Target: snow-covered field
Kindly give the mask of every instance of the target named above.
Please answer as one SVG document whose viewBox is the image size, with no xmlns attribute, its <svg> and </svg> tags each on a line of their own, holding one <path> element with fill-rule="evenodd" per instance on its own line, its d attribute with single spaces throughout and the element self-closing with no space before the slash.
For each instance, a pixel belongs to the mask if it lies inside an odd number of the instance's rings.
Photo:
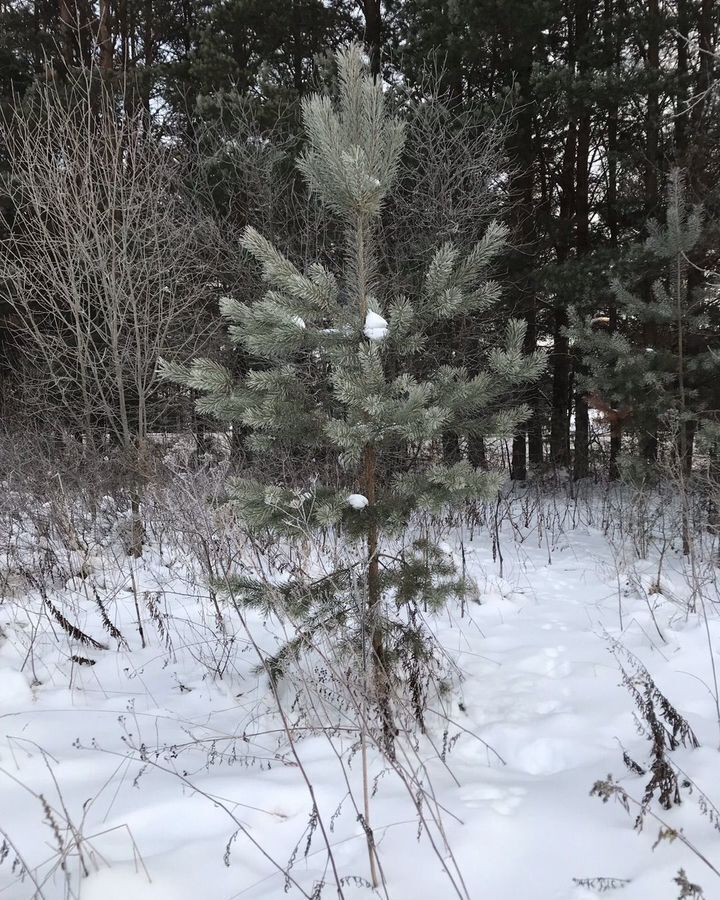
<svg viewBox="0 0 720 900">
<path fill-rule="evenodd" d="M 667 900 L 691 895 L 675 881 L 681 867 L 709 900 L 720 896 L 720 846 L 720 739 L 711 650 L 720 666 L 720 611 L 714 567 L 700 559 L 692 573 L 686 558 L 654 536 L 646 559 L 637 558 L 629 527 L 608 510 L 551 500 L 541 516 L 537 506 L 501 515 L 495 555 L 491 529 L 483 525 L 445 535 L 478 583 L 478 603 L 451 606 L 430 622 L 455 668 L 447 733 L 434 719 L 428 735 L 399 740 L 399 768 L 370 749 L 371 820 L 384 880 L 376 895 L 401 900 L 439 900 L 455 896 L 496 900 L 579 900 L 616 894 L 626 900 Z M 65 547 L 56 534 L 16 524 L 3 567 L 5 596 L 0 615 L 0 899 L 80 897 L 84 900 L 275 900 L 284 896 L 370 898 L 366 837 L 355 806 L 362 798 L 361 759 L 352 729 L 324 732 L 295 713 L 292 685 L 280 693 L 290 722 L 285 729 L 252 643 L 271 650 L 279 623 L 254 612 L 243 623 L 228 605 L 221 607 L 227 634 L 220 635 L 200 560 L 168 532 L 154 532 L 143 560 L 125 557 L 111 526 L 96 546 Z M 643 767 L 650 761 L 651 742 L 637 730 L 636 707 L 619 665 L 642 693 L 647 683 L 643 668 L 692 728 L 700 747 L 680 746 L 667 754 L 680 773 L 682 803 L 664 811 L 655 796 L 639 833 L 633 828 L 638 809 L 589 795 L 594 784 L 612 774 L 631 798 L 640 801 L 651 775 L 629 771 L 623 753 Z M 55 611 L 106 648 L 92 647 L 67 633 Z M 408 771 L 424 783 L 421 828 Z M 117 633 L 103 625 L 98 596 Z M 656 844 L 662 826 L 676 829 Z M 139 609 L 146 647 L 137 631 Z"/>
</svg>

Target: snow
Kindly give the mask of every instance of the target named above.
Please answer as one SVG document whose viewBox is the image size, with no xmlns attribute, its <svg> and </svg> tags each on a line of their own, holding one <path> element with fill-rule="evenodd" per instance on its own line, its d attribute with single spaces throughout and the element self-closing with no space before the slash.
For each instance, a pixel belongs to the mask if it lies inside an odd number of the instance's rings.
<svg viewBox="0 0 720 900">
<path fill-rule="evenodd" d="M 388 335 L 388 323 L 381 315 L 368 309 L 365 320 L 364 327 L 364 333 L 367 338 L 372 341 L 381 341 Z"/>
<path fill-rule="evenodd" d="M 356 510 L 361 510 L 368 506 L 369 503 L 368 498 L 361 494 L 354 493 L 347 496 L 347 504 L 352 508 Z"/>
<path fill-rule="evenodd" d="M 227 606 L 222 608 L 231 642 L 218 634 L 200 565 L 165 532 L 140 561 L 127 560 L 109 540 L 94 552 L 94 580 L 58 579 L 48 598 L 108 650 L 79 645 L 46 616 L 37 591 L 17 585 L 0 606 L 0 828 L 15 848 L 0 866 L 0 898 L 29 900 L 35 887 L 11 871 L 17 851 L 42 885 L 43 900 L 198 900 L 276 900 L 303 895 L 279 873 L 264 851 L 282 867 L 294 856 L 291 875 L 308 895 L 327 871 L 326 856 L 317 831 L 304 857 L 311 803 L 304 778 L 310 779 L 344 885 L 344 900 L 376 897 L 362 880 L 369 876 L 363 832 L 347 790 L 361 798 L 361 766 L 355 736 L 299 730 L 292 748 L 283 733 L 264 674 L 258 674 L 250 637 L 267 653 L 275 645 L 280 625 L 260 612 L 248 613 L 246 631 Z M 440 760 L 444 729 L 432 720 L 427 737 L 402 745 L 415 768 L 423 767 L 432 786 L 425 816 L 441 815 L 447 847 L 433 831 L 443 863 L 434 852 L 404 786 L 376 750 L 370 752 L 371 817 L 390 899 L 432 900 L 454 896 L 446 872 L 457 863 L 471 899 L 583 900 L 616 895 L 586 886 L 583 880 L 606 877 L 630 880 L 617 895 L 624 900 L 675 900 L 680 890 L 673 880 L 681 866 L 709 900 L 720 897 L 717 877 L 679 840 L 653 847 L 660 827 L 649 818 L 640 834 L 620 805 L 588 796 L 594 783 L 612 773 L 632 796 L 640 799 L 648 778 L 626 772 L 622 752 L 646 764 L 650 744 L 636 731 L 633 705 L 611 649 L 615 640 L 637 657 L 698 734 L 700 749 L 679 748 L 671 758 L 720 807 L 718 734 L 710 653 L 702 614 L 688 611 L 687 563 L 676 549 L 665 546 L 658 592 L 659 551 L 639 559 L 629 543 L 620 545 L 610 517 L 554 499 L 528 516 L 502 521 L 494 548 L 489 528 L 446 533 L 443 538 L 458 556 L 462 539 L 467 572 L 478 581 L 480 603 L 451 606 L 429 622 L 459 674 L 449 693 L 452 745 Z M 670 811 L 651 807 L 718 866 L 717 831 L 700 809 L 696 790 Z M 129 646 L 119 645 L 102 628 L 90 585 L 95 585 Z M 50 805 L 67 849 L 66 875 L 58 865 L 57 842 L 39 796 Z M 146 610 L 147 593 L 157 596 L 170 643 Z M 717 603 L 711 599 L 708 626 L 716 658 L 720 642 Z M 147 647 L 141 647 L 135 617 L 133 583 L 139 592 Z M 80 840 L 88 876 L 83 878 L 68 818 Z M 46 557 L 28 537 L 27 562 Z M 350 494 L 348 504 L 363 509 L 366 497 Z M 702 562 L 703 580 L 717 573 L 710 562 Z M 93 659 L 93 667 L 72 662 L 72 655 Z M 287 684 L 287 712 L 291 713 L 294 684 Z M 321 897 L 338 896 L 331 881 Z"/>
<path fill-rule="evenodd" d="M 143 873 L 135 872 L 131 866 L 123 865 L 116 865 L 110 868 L 91 873 L 83 883 L 82 900 L 152 900 L 173 900 L 182 895 L 182 886 L 169 878 L 164 879 L 164 883 L 157 885 L 150 881 Z"/>
<path fill-rule="evenodd" d="M 28 707 L 32 701 L 32 694 L 26 678 L 23 674 L 8 667 L 4 667 L 0 666 L 0 708 L 10 703 L 21 704 Z"/>
<path fill-rule="evenodd" d="M 297 315 L 292 315 L 292 321 L 298 328 L 302 329 L 306 329 L 306 325 L 305 321 L 301 317 Z"/>
</svg>

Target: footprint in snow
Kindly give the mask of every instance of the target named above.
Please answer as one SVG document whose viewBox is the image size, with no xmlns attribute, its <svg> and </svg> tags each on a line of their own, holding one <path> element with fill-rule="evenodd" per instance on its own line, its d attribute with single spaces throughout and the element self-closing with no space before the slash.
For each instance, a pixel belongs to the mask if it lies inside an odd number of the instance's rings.
<svg viewBox="0 0 720 900">
<path fill-rule="evenodd" d="M 501 815 L 510 815 L 520 806 L 526 793 L 525 789 L 518 787 L 505 787 L 489 785 L 474 785 L 463 790 L 460 797 L 466 805 L 472 808 L 480 808 L 488 806 L 495 812 Z"/>
<path fill-rule="evenodd" d="M 567 648 L 563 646 L 545 648 L 539 653 L 527 657 L 516 664 L 519 671 L 555 678 L 562 678 L 567 676 L 571 673 L 572 667 L 570 662 L 560 658 Z"/>
</svg>

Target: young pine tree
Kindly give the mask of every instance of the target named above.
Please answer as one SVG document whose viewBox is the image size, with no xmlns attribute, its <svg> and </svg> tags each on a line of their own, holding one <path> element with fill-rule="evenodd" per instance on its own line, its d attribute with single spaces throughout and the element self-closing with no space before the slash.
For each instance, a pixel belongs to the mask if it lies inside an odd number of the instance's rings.
<svg viewBox="0 0 720 900">
<path fill-rule="evenodd" d="M 394 728 L 390 697 L 398 659 L 405 651 L 417 663 L 425 651 L 413 611 L 419 600 L 429 608 L 464 590 L 447 556 L 427 543 L 416 542 L 399 554 L 386 554 L 389 539 L 411 533 L 413 517 L 420 512 L 435 512 L 496 493 L 500 474 L 474 469 L 466 458 L 445 465 L 438 449 L 443 433 L 450 431 L 467 441 L 479 436 L 510 437 L 529 411 L 508 401 L 514 388 L 540 376 L 544 359 L 523 354 L 524 324 L 509 320 L 502 345 L 489 354 L 485 370 L 473 375 L 454 360 L 430 363 L 424 351 L 434 330 L 495 306 L 500 288 L 486 273 L 505 240 L 505 229 L 492 223 L 481 241 L 465 256 L 449 243 L 440 247 L 431 260 L 418 296 L 386 296 L 380 271 L 376 228 L 384 201 L 393 185 L 403 141 L 403 124 L 386 112 L 382 85 L 366 73 L 361 50 L 354 45 L 338 53 L 339 100 L 317 95 L 305 100 L 302 110 L 306 147 L 297 164 L 310 190 L 343 227 L 344 245 L 327 249 L 332 267 L 316 262 L 303 272 L 251 226 L 242 235 L 242 247 L 261 266 L 267 292 L 253 303 L 222 300 L 229 337 L 254 362 L 240 381 L 211 360 L 197 359 L 189 368 L 165 362 L 164 376 L 201 392 L 197 408 L 224 421 L 243 425 L 253 449 L 268 456 L 336 459 L 343 473 L 343 490 L 319 483 L 285 485 L 235 477 L 228 490 L 248 529 L 284 533 L 336 527 L 364 548 L 361 578 L 344 572 L 314 585 L 285 585 L 281 595 L 306 622 L 294 641 L 272 661 L 279 671 L 288 655 L 309 644 L 317 630 L 348 622 L 349 594 L 360 582 L 364 599 L 361 612 L 355 612 L 355 650 L 364 648 L 372 670 L 373 697 L 389 748 Z M 249 602 L 262 602 L 263 592 L 248 580 L 239 580 L 235 592 Z M 413 705 L 420 720 L 423 713 L 415 684 Z M 409 612 L 404 626 L 388 610 Z"/>
<path fill-rule="evenodd" d="M 676 440 L 673 452 L 686 475 L 691 468 L 693 435 L 707 413 L 717 407 L 720 396 L 716 387 L 718 336 L 717 304 L 707 289 L 704 273 L 691 259 L 702 238 L 703 220 L 701 208 L 688 205 L 682 172 L 676 169 L 671 173 L 668 185 L 666 223 L 648 223 L 649 235 L 643 246 L 632 251 L 630 263 L 637 271 L 636 284 L 629 287 L 617 280 L 612 284 L 618 321 L 615 333 L 580 326 L 577 335 L 589 368 L 587 388 L 609 406 L 619 410 L 636 433 L 640 450 L 656 444 L 658 436 L 671 431 Z M 649 297 L 641 288 L 650 281 L 652 286 Z"/>
</svg>

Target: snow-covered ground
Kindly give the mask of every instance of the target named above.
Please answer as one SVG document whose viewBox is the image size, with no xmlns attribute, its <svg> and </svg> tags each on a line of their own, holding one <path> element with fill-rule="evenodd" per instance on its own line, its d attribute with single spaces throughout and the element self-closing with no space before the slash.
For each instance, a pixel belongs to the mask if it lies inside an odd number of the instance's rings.
<svg viewBox="0 0 720 900">
<path fill-rule="evenodd" d="M 422 809 L 443 824 L 421 828 L 407 787 L 377 751 L 370 751 L 371 820 L 385 881 L 376 895 L 401 900 L 439 900 L 454 896 L 500 900 L 582 900 L 616 893 L 625 900 L 673 900 L 681 894 L 678 869 L 703 888 L 705 900 L 720 897 L 720 879 L 699 857 L 719 868 L 720 740 L 709 639 L 720 667 L 720 627 L 714 571 L 708 563 L 695 573 L 703 588 L 691 613 L 688 563 L 672 546 L 665 546 L 658 583 L 658 544 L 641 560 L 615 527 L 606 536 L 601 515 L 541 516 L 503 520 L 499 531 L 502 566 L 489 529 L 462 530 L 466 564 L 479 586 L 479 603 L 450 607 L 432 620 L 432 628 L 463 678 L 453 683 L 447 752 L 438 752 L 443 729 L 432 729 L 405 757 L 407 770 L 424 768 L 427 792 Z M 320 734 L 293 716 L 291 748 L 250 640 L 270 648 L 276 623 L 253 612 L 245 632 L 230 608 L 223 608 L 229 638 L 219 638 L 202 572 L 167 536 L 154 542 L 140 562 L 127 559 L 110 537 L 91 553 L 77 551 L 42 568 L 52 550 L 32 537 L 24 553 L 40 573 L 29 586 L 26 571 L 8 576 L 0 616 L 0 839 L 0 899 L 80 897 L 84 900 L 275 900 L 284 896 L 321 896 L 338 896 L 334 864 L 345 900 L 372 897 L 364 832 L 353 802 L 363 794 L 356 734 Z M 640 800 L 650 776 L 631 773 L 623 762 L 623 752 L 643 766 L 650 760 L 650 743 L 638 730 L 619 662 L 639 686 L 642 665 L 696 733 L 700 748 L 680 747 L 668 755 L 690 786 L 681 787 L 683 803 L 666 811 L 654 800 L 649 810 L 682 834 L 656 843 L 661 826 L 649 813 L 640 834 L 632 828 L 638 810 L 589 796 L 594 783 L 612 774 L 632 798 Z M 67 635 L 53 608 L 108 649 L 89 646 Z M 103 626 L 95 591 L 123 639 Z M 142 648 L 136 622 L 136 597 L 147 644 Z M 41 586 L 56 582 L 43 606 Z M 449 536 L 459 553 L 460 531 Z"/>
</svg>

